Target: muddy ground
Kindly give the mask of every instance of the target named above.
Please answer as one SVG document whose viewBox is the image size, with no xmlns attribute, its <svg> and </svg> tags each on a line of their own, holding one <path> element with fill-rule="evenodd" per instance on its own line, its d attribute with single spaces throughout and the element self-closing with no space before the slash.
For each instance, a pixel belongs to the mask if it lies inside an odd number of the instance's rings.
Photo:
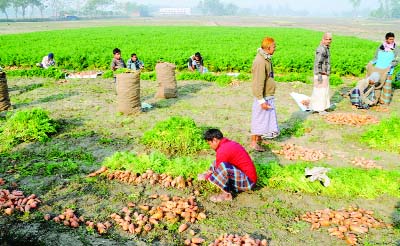
<svg viewBox="0 0 400 246">
<path fill-rule="evenodd" d="M 141 101 L 153 104 L 153 109 L 133 117 L 122 116 L 116 112 L 116 100 L 115 85 L 112 79 L 87 79 L 60 81 L 39 78 L 35 79 L 9 78 L 9 88 L 13 106 L 18 109 L 40 107 L 49 111 L 51 117 L 62 123 L 62 130 L 47 143 L 37 143 L 21 144 L 14 149 L 15 154 L 21 153 L 21 158 L 33 163 L 48 155 L 52 151 L 84 153 L 94 156 L 94 164 L 80 167 L 81 179 L 71 179 L 61 173 L 53 176 L 29 176 L 21 179 L 16 173 L 0 173 L 8 182 L 17 181 L 19 188 L 39 195 L 44 203 L 39 209 L 40 213 L 60 213 L 65 206 L 74 207 L 85 217 L 102 220 L 112 212 L 122 208 L 130 197 L 139 203 L 149 202 L 147 195 L 155 193 L 189 196 L 193 190 L 162 189 L 156 186 L 130 186 L 100 179 L 93 185 L 85 181 L 85 174 L 97 169 L 103 160 L 117 151 L 150 152 L 138 142 L 143 133 L 159 121 L 176 115 L 191 116 L 198 125 L 219 127 L 226 136 L 239 142 L 248 148 L 252 97 L 250 83 L 243 82 L 232 86 L 221 88 L 212 83 L 200 81 L 178 81 L 179 98 L 166 100 L 154 100 L 157 82 L 141 81 Z M 255 237 L 268 239 L 271 245 L 345 245 L 344 241 L 332 237 L 324 230 L 311 231 L 307 223 L 293 221 L 295 217 L 307 211 L 328 208 L 338 209 L 353 205 L 374 210 L 377 216 L 388 223 L 392 223 L 392 214 L 400 199 L 384 196 L 371 200 L 359 198 L 341 199 L 298 193 L 294 194 L 264 187 L 248 193 L 239 194 L 232 203 L 214 204 L 207 201 L 212 191 L 202 188 L 198 201 L 208 214 L 208 219 L 192 226 L 198 235 L 210 241 L 225 232 L 243 234 L 247 233 Z M 292 126 L 294 121 L 303 121 L 310 125 L 311 131 L 300 137 L 281 138 L 273 142 L 276 147 L 282 143 L 293 143 L 310 148 L 324 150 L 332 155 L 332 159 L 321 161 L 334 166 L 351 166 L 350 159 L 360 157 L 376 160 L 377 164 L 388 170 L 398 170 L 399 154 L 367 149 L 354 139 L 368 127 L 339 126 L 326 123 L 319 115 L 301 112 L 289 95 L 292 91 L 311 95 L 312 85 L 296 82 L 278 84 L 276 99 L 279 124 L 283 128 Z M 327 30 L 345 35 L 358 36 L 379 41 L 386 31 L 400 32 L 399 22 L 393 21 L 354 20 L 266 18 L 243 18 L 238 21 L 230 18 L 194 19 L 188 21 L 145 18 L 132 20 L 84 22 L 12 23 L 0 23 L 0 33 L 7 33 L 111 25 L 190 25 L 230 25 L 303 27 L 322 31 Z M 187 234 L 177 235 L 162 232 L 141 237 L 132 237 L 115 230 L 101 237 L 82 228 L 74 230 L 43 221 L 40 215 L 35 216 L 0 217 L 0 245 L 181 245 Z M 390 112 L 360 111 L 351 108 L 348 98 L 342 96 L 357 78 L 347 78 L 344 85 L 331 90 L 332 100 L 336 105 L 336 112 L 351 112 L 374 115 L 381 119 L 389 116 L 391 112 L 400 112 L 400 94 L 395 90 L 394 100 L 390 107 Z M 396 245 L 400 239 L 399 231 L 391 229 L 374 229 L 361 238 L 361 245 Z M 274 160 L 283 165 L 293 163 L 269 151 L 264 153 L 250 152 L 253 159 L 259 163 Z M 212 160 L 213 152 L 208 150 L 200 156 Z M 16 164 L 6 170 L 14 169 Z"/>
</svg>

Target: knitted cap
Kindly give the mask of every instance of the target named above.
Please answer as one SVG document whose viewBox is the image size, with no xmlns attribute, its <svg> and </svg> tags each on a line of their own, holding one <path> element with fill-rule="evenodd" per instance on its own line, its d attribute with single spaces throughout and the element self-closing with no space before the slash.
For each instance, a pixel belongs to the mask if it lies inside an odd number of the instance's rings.
<svg viewBox="0 0 400 246">
<path fill-rule="evenodd" d="M 52 59 L 54 56 L 54 54 L 53 53 L 49 53 L 48 56 L 48 57 Z"/>
</svg>

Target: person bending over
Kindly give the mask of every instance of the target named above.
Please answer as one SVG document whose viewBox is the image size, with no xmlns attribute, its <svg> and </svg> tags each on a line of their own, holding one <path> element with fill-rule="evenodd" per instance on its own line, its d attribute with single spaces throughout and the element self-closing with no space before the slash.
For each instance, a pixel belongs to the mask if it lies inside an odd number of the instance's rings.
<svg viewBox="0 0 400 246">
<path fill-rule="evenodd" d="M 210 200 L 214 202 L 228 201 L 232 201 L 232 192 L 238 192 L 251 190 L 255 185 L 257 181 L 257 175 L 255 166 L 246 150 L 238 143 L 223 137 L 223 135 L 221 131 L 217 129 L 208 129 L 204 134 L 203 138 L 206 140 L 210 147 L 216 151 L 216 159 L 206 172 L 198 175 L 198 180 L 207 180 L 221 189 L 221 193 L 211 196 Z"/>
</svg>

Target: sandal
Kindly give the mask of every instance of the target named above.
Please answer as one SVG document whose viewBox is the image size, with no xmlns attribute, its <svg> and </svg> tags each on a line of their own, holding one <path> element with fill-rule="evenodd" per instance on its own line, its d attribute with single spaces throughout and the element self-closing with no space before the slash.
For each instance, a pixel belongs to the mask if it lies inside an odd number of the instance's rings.
<svg viewBox="0 0 400 246">
<path fill-rule="evenodd" d="M 215 202 L 232 201 L 232 195 L 229 193 L 219 193 L 221 194 L 217 194 L 210 197 L 210 201 Z"/>
<path fill-rule="evenodd" d="M 267 150 L 261 146 L 257 144 L 253 145 L 251 145 L 250 148 L 255 151 L 259 152 L 263 152 Z"/>
</svg>

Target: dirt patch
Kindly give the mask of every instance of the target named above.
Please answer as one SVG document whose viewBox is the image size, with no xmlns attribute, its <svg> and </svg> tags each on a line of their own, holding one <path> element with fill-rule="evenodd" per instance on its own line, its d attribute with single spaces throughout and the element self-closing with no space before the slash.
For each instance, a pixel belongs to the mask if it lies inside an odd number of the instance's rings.
<svg viewBox="0 0 400 246">
<path fill-rule="evenodd" d="M 153 97 L 157 89 L 157 82 L 141 81 L 141 100 L 155 106 L 150 111 L 134 116 L 124 116 L 117 113 L 115 85 L 112 79 L 85 79 L 69 80 L 61 84 L 51 80 L 39 79 L 9 79 L 11 100 L 14 107 L 21 109 L 40 107 L 49 111 L 52 118 L 64 123 L 63 130 L 48 143 L 42 144 L 35 143 L 19 145 L 16 151 L 28 151 L 33 155 L 47 151 L 55 146 L 64 150 L 78 150 L 93 155 L 97 164 L 118 151 L 130 150 L 139 153 L 149 152 L 138 142 L 143 132 L 154 126 L 157 122 L 176 115 L 191 116 L 198 125 L 219 127 L 226 136 L 239 142 L 248 148 L 252 97 L 251 92 L 251 83 L 240 83 L 234 86 L 222 88 L 212 83 L 200 81 L 178 81 L 178 98 L 158 100 Z M 210 242 L 226 232 L 242 235 L 249 233 L 253 238 L 267 239 L 274 245 L 342 245 L 343 241 L 331 237 L 326 232 L 310 230 L 308 224 L 294 221 L 295 217 L 309 211 L 327 208 L 341 209 L 353 205 L 373 210 L 378 217 L 388 223 L 391 223 L 391 215 L 398 200 L 390 197 L 382 197 L 376 200 L 354 199 L 335 199 L 324 197 L 288 193 L 265 188 L 237 195 L 232 203 L 216 204 L 209 202 L 208 197 L 216 191 L 203 188 L 197 198 L 199 204 L 207 215 L 207 220 L 190 226 L 197 234 Z M 320 115 L 301 112 L 289 93 L 293 91 L 310 95 L 313 86 L 297 82 L 278 84 L 276 98 L 278 118 L 281 127 L 290 127 L 295 120 L 308 125 L 309 130 L 301 137 L 287 136 L 274 141 L 270 148 L 275 148 L 281 144 L 294 144 L 312 149 L 320 149 L 330 154 L 331 159 L 321 159 L 320 163 L 327 163 L 333 166 L 352 166 L 351 161 L 356 157 L 362 157 L 373 160 L 384 169 L 391 170 L 397 169 L 398 155 L 367 148 L 357 142 L 356 137 L 369 126 L 356 127 L 344 125 L 329 124 Z M 97 221 L 103 221 L 113 212 L 117 212 L 131 200 L 140 203 L 150 202 L 145 198 L 154 193 L 188 197 L 194 190 L 188 189 L 182 191 L 143 184 L 139 185 L 128 185 L 101 179 L 93 183 L 81 179 L 71 180 L 61 175 L 42 179 L 39 183 L 28 177 L 21 181 L 21 188 L 35 191 L 44 203 L 38 210 L 42 213 L 61 213 L 66 205 L 77 208 L 79 214 Z M 94 235 L 87 240 L 85 229 L 74 230 L 60 226 L 54 227 L 38 217 L 34 223 L 15 222 L 11 227 L 7 226 L 10 222 L 3 218 L 1 228 L 3 241 L 15 246 L 16 240 L 30 240 L 41 245 L 53 245 L 72 240 L 78 245 L 99 245 L 103 242 L 108 245 L 132 245 L 128 235 L 118 236 L 118 227 L 105 238 Z M 134 240 L 143 240 L 144 245 L 178 245 L 188 238 L 188 233 L 177 237 L 171 237 L 166 227 L 154 234 L 150 234 L 142 238 L 135 237 Z M 387 244 L 394 243 L 393 229 L 370 230 L 367 238 L 361 236 L 360 241 Z M 294 163 L 269 151 L 265 153 L 250 152 L 253 158 L 258 163 L 274 160 L 283 165 Z M 358 112 L 350 106 L 348 98 L 336 97 L 336 112 Z M 400 108 L 400 101 L 396 90 L 390 109 L 397 112 Z M 370 111 L 368 113 L 380 119 L 390 116 L 389 112 Z M 84 174 L 97 170 L 96 166 L 83 167 L 81 169 Z M 207 151 L 200 154 L 205 158 L 214 159 L 214 152 Z M 332 88 L 331 95 L 337 95 L 344 88 Z M 9 180 L 12 176 L 2 174 Z M 194 186 L 202 187 L 198 182 Z"/>
<path fill-rule="evenodd" d="M 119 19 L 68 22 L 68 21 L 40 22 L 24 23 L 20 22 L 0 23 L 0 33 L 6 34 L 56 30 L 81 28 L 86 27 L 121 26 L 186 26 L 190 25 L 197 26 L 244 26 L 267 27 L 282 27 L 303 28 L 325 32 L 333 32 L 334 35 L 354 36 L 375 41 L 383 41 L 384 35 L 388 32 L 400 33 L 400 20 L 387 20 L 371 19 L 349 18 L 322 18 L 304 17 L 300 18 L 296 17 L 214 17 L 209 16 L 205 17 L 193 16 L 184 18 L 178 17 L 158 17 Z"/>
</svg>

